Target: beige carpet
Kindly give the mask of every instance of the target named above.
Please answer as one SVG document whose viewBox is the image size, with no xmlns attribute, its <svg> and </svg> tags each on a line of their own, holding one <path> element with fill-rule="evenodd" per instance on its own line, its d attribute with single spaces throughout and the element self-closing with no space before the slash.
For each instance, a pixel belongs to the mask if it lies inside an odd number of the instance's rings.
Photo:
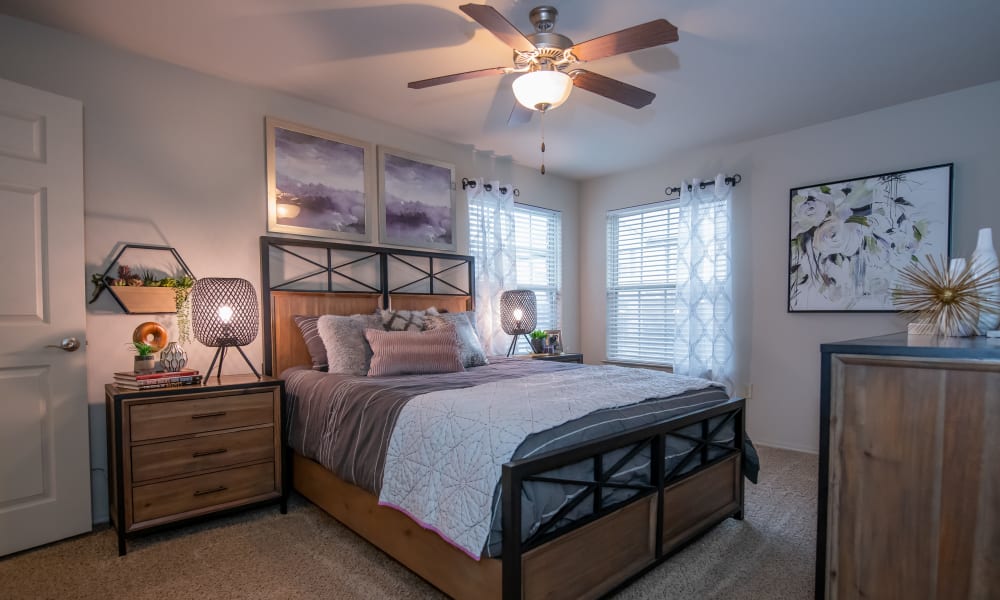
<svg viewBox="0 0 1000 600">
<path fill-rule="evenodd" d="M 294 497 L 287 516 L 270 507 L 130 541 L 129 555 L 117 557 L 115 533 L 107 529 L 0 560 L 0 595 L 1 599 L 99 599 L 172 600 L 226 598 L 313 598 L 346 599 L 443 597 L 433 588 L 301 498 Z M 727 520 L 692 545 L 640 579 L 617 597 L 624 599 L 811 599 L 815 536 L 816 456 L 762 447 L 761 484 L 746 486 L 746 520 Z"/>
</svg>

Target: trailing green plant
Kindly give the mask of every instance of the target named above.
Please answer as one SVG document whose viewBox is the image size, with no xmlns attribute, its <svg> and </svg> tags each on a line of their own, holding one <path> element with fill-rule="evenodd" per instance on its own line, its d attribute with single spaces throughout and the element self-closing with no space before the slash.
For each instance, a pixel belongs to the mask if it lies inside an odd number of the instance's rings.
<svg viewBox="0 0 1000 600">
<path fill-rule="evenodd" d="M 134 341 L 126 344 L 126 346 L 134 350 L 138 356 L 142 357 L 151 356 L 154 352 L 154 348 L 149 344 L 145 342 L 139 341 Z"/>
<path fill-rule="evenodd" d="M 547 335 L 544 331 L 540 330 L 535 330 L 530 333 L 530 337 L 533 339 L 544 339 L 548 336 Z"/>
</svg>

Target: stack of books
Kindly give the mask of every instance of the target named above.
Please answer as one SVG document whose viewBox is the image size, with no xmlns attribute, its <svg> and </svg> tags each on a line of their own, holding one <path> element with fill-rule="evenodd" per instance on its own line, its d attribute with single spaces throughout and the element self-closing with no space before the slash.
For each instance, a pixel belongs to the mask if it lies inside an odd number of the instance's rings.
<svg viewBox="0 0 1000 600">
<path fill-rule="evenodd" d="M 201 384 L 202 378 L 198 370 L 190 369 L 170 372 L 138 373 L 133 371 L 125 372 L 115 372 L 114 377 L 114 383 L 116 387 L 131 390 L 145 390 L 166 387 Z"/>
</svg>

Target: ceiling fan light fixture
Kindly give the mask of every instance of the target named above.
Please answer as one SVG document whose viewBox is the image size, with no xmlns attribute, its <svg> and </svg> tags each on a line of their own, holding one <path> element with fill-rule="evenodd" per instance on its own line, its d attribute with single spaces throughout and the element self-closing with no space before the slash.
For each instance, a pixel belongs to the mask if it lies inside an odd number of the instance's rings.
<svg viewBox="0 0 1000 600">
<path fill-rule="evenodd" d="M 567 100 L 572 90 L 573 84 L 572 79 L 565 73 L 555 70 L 536 70 L 522 75 L 515 79 L 512 85 L 513 92 L 518 102 L 526 108 L 543 112 L 560 106 Z"/>
</svg>

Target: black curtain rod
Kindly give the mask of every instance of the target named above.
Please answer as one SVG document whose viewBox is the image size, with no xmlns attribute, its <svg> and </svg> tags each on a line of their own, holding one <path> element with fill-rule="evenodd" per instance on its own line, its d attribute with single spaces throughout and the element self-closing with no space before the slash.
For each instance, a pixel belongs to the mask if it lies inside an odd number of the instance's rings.
<svg viewBox="0 0 1000 600">
<path fill-rule="evenodd" d="M 735 186 L 741 182 L 742 178 L 740 174 L 737 173 L 733 175 L 725 177 L 724 182 L 732 186 Z M 665 194 L 669 196 L 675 194 L 680 194 L 682 188 L 678 186 L 674 187 L 665 187 Z M 701 181 L 699 185 L 699 189 L 704 190 L 707 186 L 716 184 L 713 178 L 713 180 Z M 688 191 L 692 191 L 692 185 L 688 183 L 687 188 Z"/>
<path fill-rule="evenodd" d="M 462 178 L 462 190 L 470 187 L 475 189 L 478 183 L 474 180 L 471 180 L 467 178 Z M 492 183 L 484 183 L 484 189 L 487 191 L 492 191 Z M 505 186 L 500 186 L 499 190 L 501 194 L 506 194 L 508 188 Z M 518 188 L 513 188 L 513 194 L 516 198 L 520 196 L 520 192 Z"/>
</svg>

